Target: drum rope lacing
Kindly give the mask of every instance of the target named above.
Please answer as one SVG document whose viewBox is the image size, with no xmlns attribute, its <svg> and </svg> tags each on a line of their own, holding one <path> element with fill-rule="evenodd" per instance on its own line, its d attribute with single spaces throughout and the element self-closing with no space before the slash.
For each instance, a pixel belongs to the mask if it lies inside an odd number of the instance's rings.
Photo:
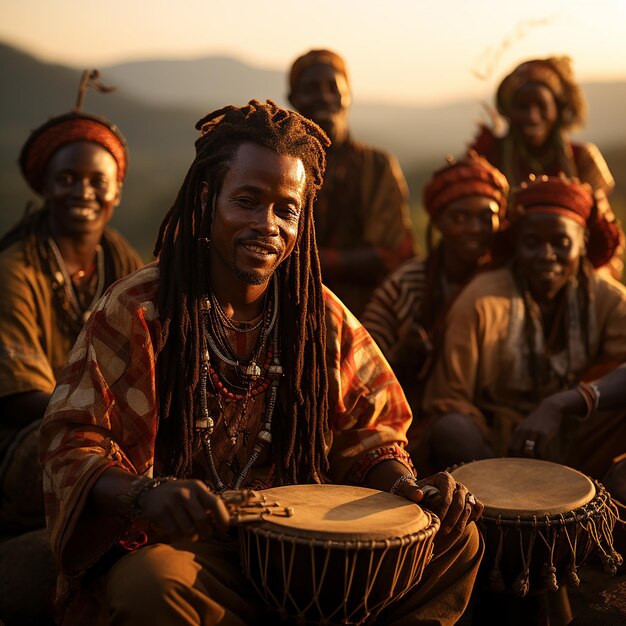
<svg viewBox="0 0 626 626">
<path fill-rule="evenodd" d="M 558 591 L 557 572 L 555 565 L 555 549 L 558 536 L 565 536 L 571 558 L 565 575 L 567 583 L 573 587 L 579 584 L 576 561 L 582 529 L 593 546 L 583 545 L 583 553 L 594 548 L 598 551 L 605 572 L 612 575 L 622 562 L 622 556 L 614 549 L 612 529 L 619 518 L 617 506 L 603 486 L 594 480 L 596 495 L 592 501 L 566 514 L 561 513 L 554 517 L 547 515 L 542 519 L 535 516 L 523 520 L 519 515 L 514 519 L 505 519 L 499 514 L 496 518 L 483 515 L 481 526 L 485 528 L 485 522 L 495 522 L 498 534 L 498 542 L 494 559 L 489 575 L 489 579 L 492 590 L 501 592 L 505 591 L 505 584 L 501 569 L 501 563 L 505 536 L 510 530 L 518 533 L 522 571 L 513 582 L 513 591 L 522 598 L 530 592 L 530 573 L 533 551 L 537 538 L 547 550 L 548 559 L 544 564 L 542 574 L 544 588 L 549 591 Z M 525 546 L 523 529 L 531 529 Z M 573 524 L 573 540 L 567 527 Z"/>
<path fill-rule="evenodd" d="M 260 530 L 247 540 L 243 560 L 244 569 L 249 573 L 253 553 L 258 556 L 262 564 L 259 568 L 260 580 L 247 576 L 256 590 L 272 606 L 276 608 L 283 619 L 290 617 L 305 620 L 311 611 L 323 616 L 323 623 L 336 623 L 358 625 L 376 617 L 392 600 L 397 601 L 418 583 L 432 553 L 431 542 L 422 538 L 429 539 L 433 534 L 421 531 L 412 535 L 408 541 L 355 541 L 344 544 L 334 541 L 314 541 L 298 540 L 291 535 Z M 305 603 L 300 604 L 290 589 L 300 575 L 299 570 L 303 565 L 300 559 L 296 560 L 298 544 L 309 551 L 309 573 L 312 581 L 311 598 Z M 343 588 L 334 608 L 322 604 L 321 599 L 330 586 L 337 586 L 337 581 L 330 578 L 338 573 L 336 568 L 331 568 L 331 559 L 342 553 Z M 273 540 L 280 545 L 280 568 L 282 579 L 282 594 L 275 594 L 269 580 L 275 571 L 270 551 Z M 392 548 L 396 550 L 394 571 L 388 576 L 383 576 L 381 570 Z M 365 589 L 356 594 L 357 587 L 355 580 L 357 573 L 366 577 L 368 581 Z M 383 594 L 373 599 L 373 591 L 380 591 L 383 579 L 388 588 Z M 365 554 L 366 563 L 361 562 Z"/>
<path fill-rule="evenodd" d="M 438 518 L 429 514 L 427 526 L 408 533 L 388 538 L 329 538 L 322 535 L 300 535 L 282 525 L 288 522 L 272 523 L 273 516 L 290 517 L 294 509 L 282 506 L 264 493 L 245 490 L 241 492 L 228 491 L 221 496 L 228 501 L 240 533 L 240 552 L 243 569 L 252 585 L 269 606 L 276 610 L 282 619 L 293 618 L 299 623 L 337 624 L 358 626 L 373 622 L 385 607 L 401 598 L 418 584 L 425 568 L 432 558 L 434 537 L 440 525 Z M 303 579 L 306 592 L 303 596 Z M 233 497 L 237 500 L 233 509 Z M 262 524 L 248 522 L 269 522 Z"/>
</svg>

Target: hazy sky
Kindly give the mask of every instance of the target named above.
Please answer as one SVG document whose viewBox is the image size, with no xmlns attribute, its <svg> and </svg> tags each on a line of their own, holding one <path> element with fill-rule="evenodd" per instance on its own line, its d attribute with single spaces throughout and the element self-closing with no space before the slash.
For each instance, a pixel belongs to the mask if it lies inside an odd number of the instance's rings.
<svg viewBox="0 0 626 626">
<path fill-rule="evenodd" d="M 0 0 L 0 39 L 27 50 L 44 59 L 78 67 L 99 66 L 120 61 L 153 58 L 192 58 L 217 54 L 234 56 L 253 65 L 284 71 L 297 55 L 312 47 L 331 47 L 345 56 L 351 72 L 354 96 L 366 100 L 391 101 L 407 103 L 438 102 L 492 92 L 498 80 L 522 59 L 567 53 L 573 58 L 576 74 L 581 80 L 626 79 L 626 0 L 316 0 L 310 3 L 299 0 L 148 0 Z M 480 80 L 475 73 L 488 75 Z"/>
</svg>

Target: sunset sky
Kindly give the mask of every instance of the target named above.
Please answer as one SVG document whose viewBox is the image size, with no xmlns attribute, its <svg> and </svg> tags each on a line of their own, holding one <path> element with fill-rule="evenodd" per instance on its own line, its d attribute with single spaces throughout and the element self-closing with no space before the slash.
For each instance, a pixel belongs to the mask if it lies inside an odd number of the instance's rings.
<svg viewBox="0 0 626 626">
<path fill-rule="evenodd" d="M 45 60 L 81 67 L 97 66 L 129 60 L 156 58 L 194 58 L 212 55 L 230 55 L 252 65 L 284 71 L 297 55 L 312 47 L 330 47 L 345 56 L 351 73 L 354 95 L 360 99 L 410 104 L 443 102 L 491 92 L 499 79 L 522 59 L 567 53 L 573 58 L 576 75 L 580 80 L 626 80 L 626 0 L 385 0 L 316 0 L 310 4 L 301 0 L 115 0 L 98 3 L 73 0 L 0 0 L 0 40 L 24 49 Z"/>
</svg>

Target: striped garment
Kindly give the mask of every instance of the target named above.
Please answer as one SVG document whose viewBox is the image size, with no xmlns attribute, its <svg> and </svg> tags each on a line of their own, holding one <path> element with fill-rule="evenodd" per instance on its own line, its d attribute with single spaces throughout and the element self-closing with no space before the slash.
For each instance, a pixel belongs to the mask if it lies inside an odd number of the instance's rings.
<svg viewBox="0 0 626 626">
<path fill-rule="evenodd" d="M 363 323 L 397 374 L 406 366 L 414 369 L 416 377 L 420 365 L 418 355 L 415 350 L 416 344 L 422 344 L 423 348 L 427 348 L 425 331 L 419 322 L 422 304 L 427 284 L 425 262 L 415 257 L 401 265 L 375 290 L 362 316 Z"/>
</svg>

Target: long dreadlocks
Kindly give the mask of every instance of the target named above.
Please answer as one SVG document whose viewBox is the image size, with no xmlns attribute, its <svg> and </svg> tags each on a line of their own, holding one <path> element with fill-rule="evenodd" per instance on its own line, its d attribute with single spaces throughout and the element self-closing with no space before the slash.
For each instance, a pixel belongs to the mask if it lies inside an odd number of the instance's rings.
<svg viewBox="0 0 626 626">
<path fill-rule="evenodd" d="M 281 350 L 288 375 L 281 389 L 284 401 L 277 406 L 279 419 L 273 434 L 273 451 L 278 482 L 320 482 L 328 466 L 324 448 L 324 437 L 328 422 L 325 322 L 321 275 L 313 222 L 313 202 L 320 187 L 325 166 L 325 148 L 330 143 L 321 129 L 301 115 L 281 108 L 269 100 L 265 104 L 253 100 L 241 108 L 229 106 L 204 116 L 196 126 L 202 133 L 196 142 L 196 155 L 171 209 L 161 225 L 155 248 L 160 264 L 158 304 L 162 326 L 157 349 L 157 379 L 161 421 L 157 438 L 157 453 L 170 473 L 185 477 L 191 473 L 194 426 L 194 400 L 201 370 L 202 349 L 201 300 L 207 289 L 209 278 L 207 244 L 210 240 L 212 223 L 211 201 L 203 209 L 198 188 L 204 180 L 208 184 L 210 197 L 217 197 L 224 176 L 240 144 L 251 142 L 281 154 L 299 157 L 306 170 L 305 210 L 301 214 L 295 248 L 278 270 L 281 284 Z"/>
</svg>

